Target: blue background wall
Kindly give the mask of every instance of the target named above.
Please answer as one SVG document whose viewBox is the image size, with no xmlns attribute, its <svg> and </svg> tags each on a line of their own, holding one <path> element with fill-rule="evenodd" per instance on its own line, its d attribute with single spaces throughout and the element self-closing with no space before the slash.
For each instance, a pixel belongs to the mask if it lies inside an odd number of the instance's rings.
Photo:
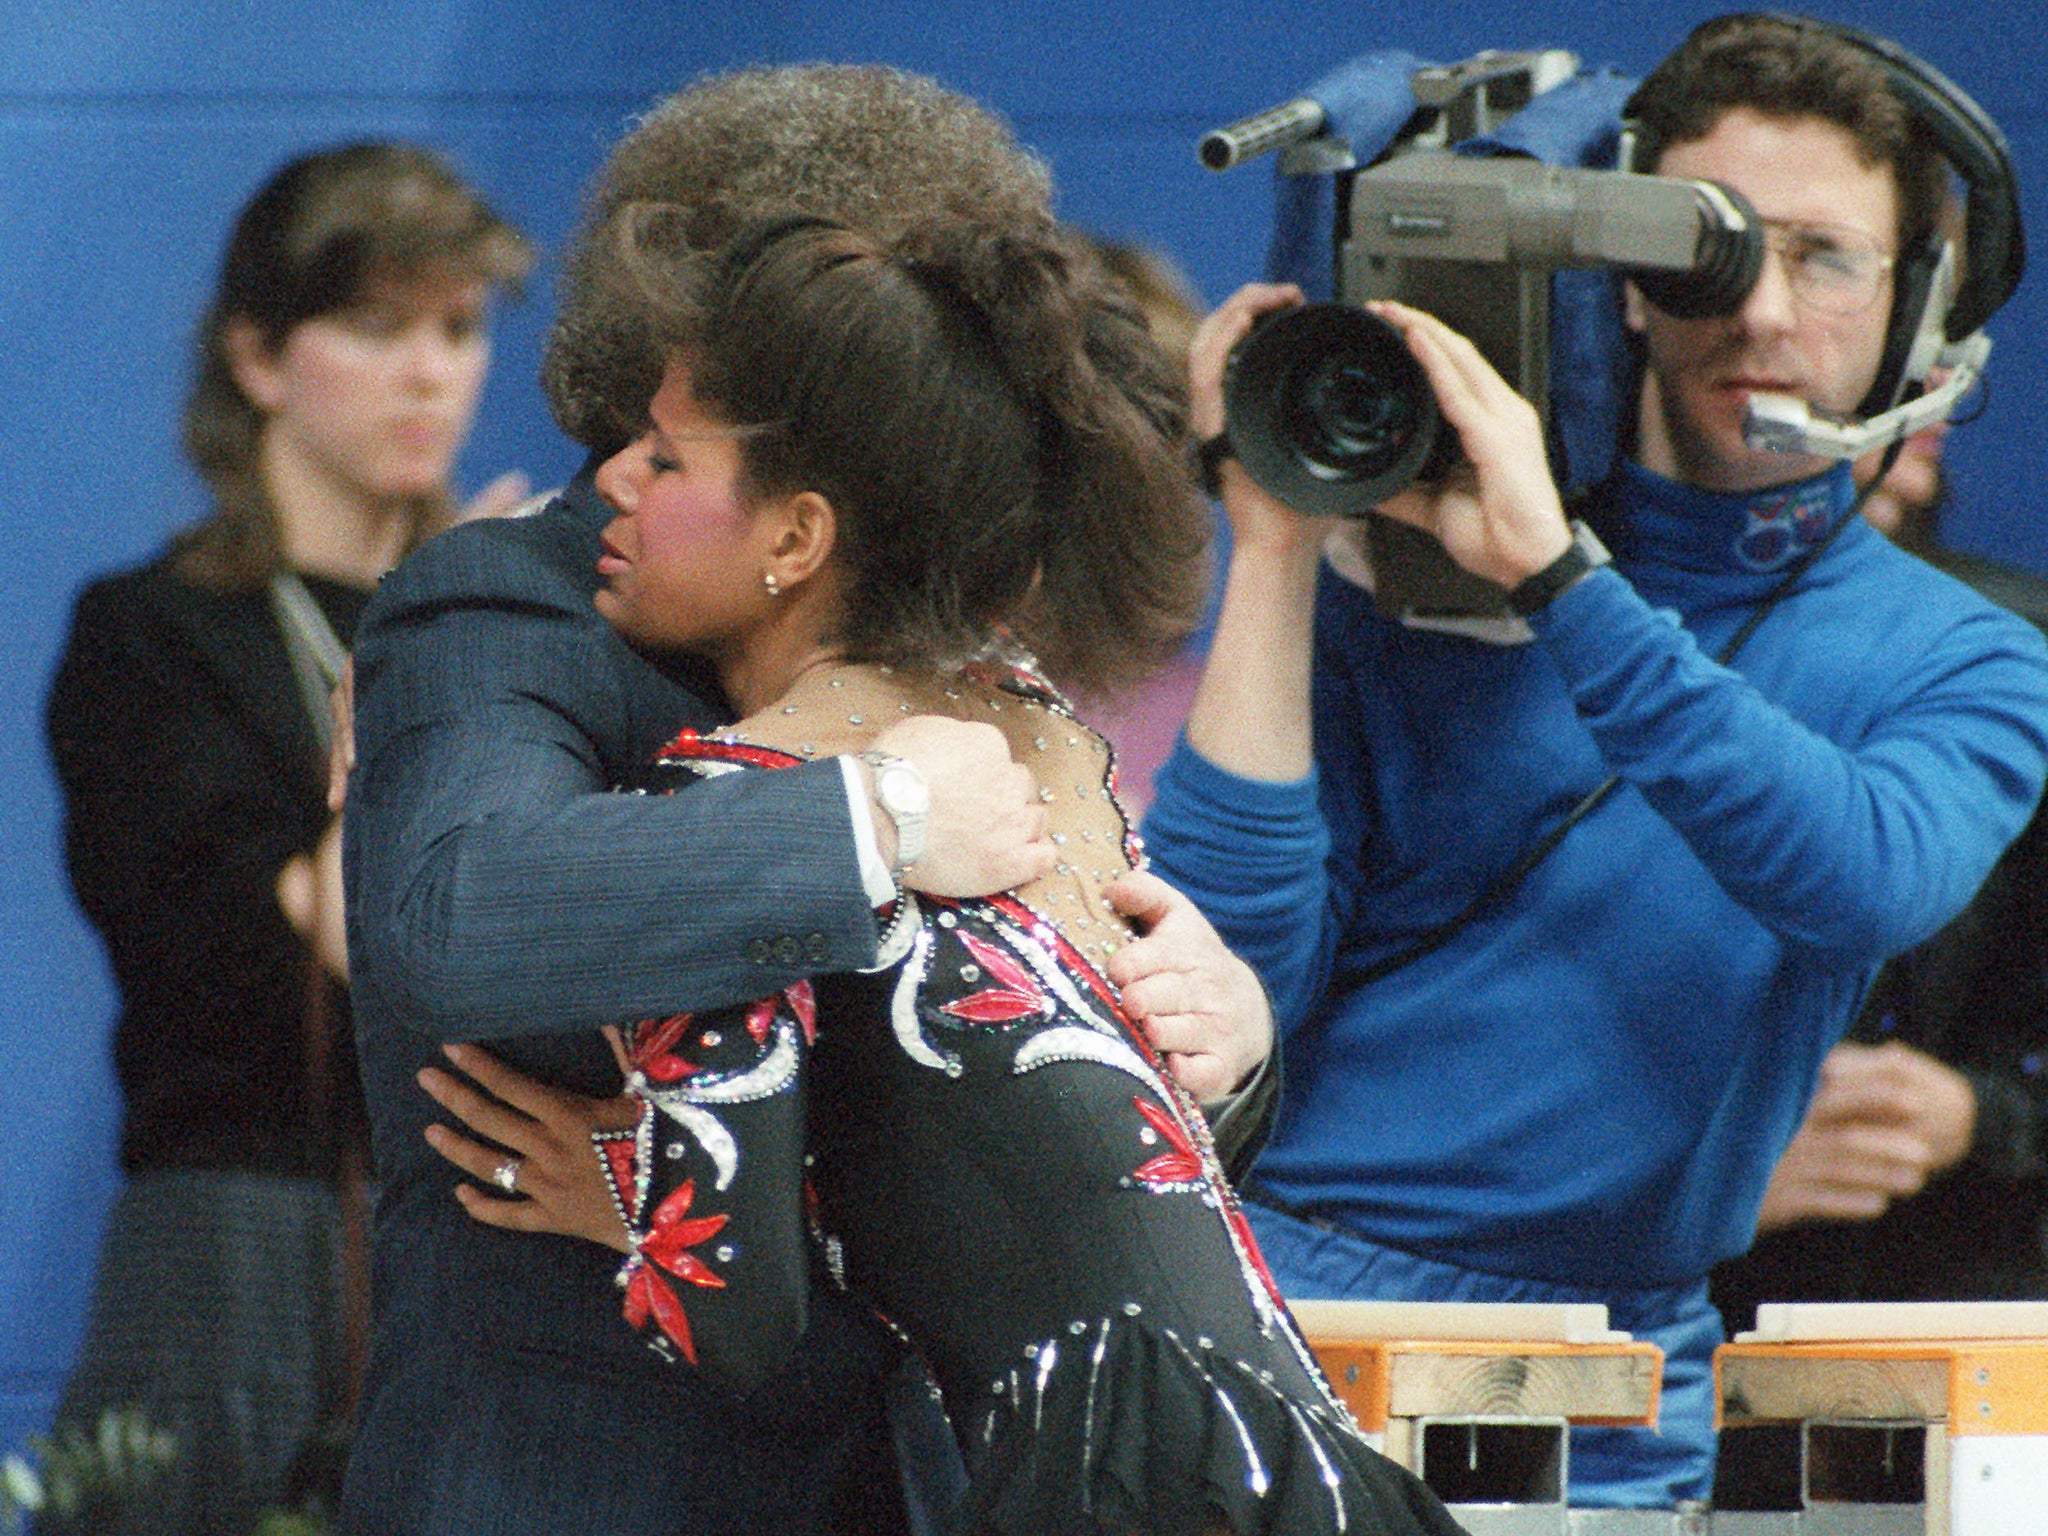
<svg viewBox="0 0 2048 1536">
<path fill-rule="evenodd" d="M 113 1189 L 114 1105 L 104 1055 L 113 1004 L 97 942 L 76 913 L 59 869 L 57 805 L 41 735 L 41 706 L 74 591 L 87 576 L 144 558 L 203 507 L 174 443 L 191 332 L 231 216 L 273 165 L 294 152 L 356 135 L 409 135 L 444 150 L 551 251 L 571 228 L 578 189 L 634 112 L 698 72 L 752 61 L 879 60 L 916 68 L 995 105 L 1054 166 L 1065 217 L 1175 254 L 1212 301 L 1258 272 L 1271 182 L 1263 167 L 1215 177 L 1197 167 L 1191 146 L 1201 130 L 1283 98 L 1352 52 L 1397 45 L 1448 60 L 1486 47 L 1563 46 L 1640 73 L 1694 22 L 1728 6 L 1680 0 L 1418 0 L 1382 7 L 1289 0 L 1036 0 L 882 0 L 611 0 L 585 5 L 506 0 L 9 0 L 0 5 L 0 586 L 0 1344 L 0 1452 L 43 1423 L 76 1342 L 102 1211 Z M 2037 112 L 2048 73 L 2048 27 L 2038 0 L 1944 7 L 1903 0 L 1811 0 L 1814 13 L 1893 35 L 1972 90 L 2010 135 L 2031 211 L 2048 210 L 2048 162 Z M 1953 441 L 1957 542 L 2048 572 L 2048 545 L 2033 511 L 2048 457 L 2025 405 L 2048 397 L 2048 366 L 2038 354 L 2045 286 L 2038 275 L 1997 321 L 1996 388 L 1982 422 Z M 547 483 L 573 466 L 532 384 L 551 301 L 545 267 L 530 300 L 502 321 L 497 366 L 463 473 L 472 487 L 510 466 Z"/>
</svg>

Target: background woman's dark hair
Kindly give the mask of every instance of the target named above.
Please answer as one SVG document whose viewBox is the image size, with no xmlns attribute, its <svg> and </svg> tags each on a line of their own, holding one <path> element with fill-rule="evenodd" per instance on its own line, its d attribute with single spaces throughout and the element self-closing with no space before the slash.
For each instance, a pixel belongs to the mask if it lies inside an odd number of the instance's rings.
<svg viewBox="0 0 2048 1536">
<path fill-rule="evenodd" d="M 235 383 L 224 338 L 232 320 L 252 323 L 266 349 L 277 350 L 299 323 L 346 309 L 363 299 L 368 282 L 387 275 L 405 279 L 445 270 L 500 286 L 515 287 L 532 265 L 532 250 L 522 235 L 503 221 L 440 158 L 414 145 L 364 141 L 309 154 L 281 167 L 244 207 L 229 238 L 214 298 L 198 329 L 195 379 L 183 413 L 186 453 L 213 493 L 217 511 L 180 540 L 179 569 L 191 579 L 227 587 L 261 586 L 281 561 L 280 529 L 259 475 L 258 445 L 265 416 Z M 424 498 L 415 513 L 422 525 L 447 508 L 445 498 Z"/>
<path fill-rule="evenodd" d="M 1898 251 L 1919 251 L 1938 224 L 1949 195 L 1949 173 L 1938 149 L 1888 84 L 1885 73 L 1869 53 L 1826 28 L 1786 16 L 1744 13 L 1723 16 L 1702 24 L 1643 80 L 1627 106 L 1637 134 L 1636 169 L 1654 171 L 1668 148 L 1705 137 L 1727 110 L 1740 107 L 1778 118 L 1816 117 L 1846 131 L 1866 165 L 1892 167 L 1899 191 Z"/>
<path fill-rule="evenodd" d="M 1034 229 L 939 218 L 886 241 L 808 217 L 754 228 L 717 257 L 695 256 L 663 210 L 630 210 L 620 224 L 663 351 L 687 359 L 698 396 L 734 423 L 770 427 L 745 439 L 748 489 L 769 494 L 816 489 L 839 513 L 838 554 L 849 592 L 840 640 L 851 659 L 913 665 L 964 661 L 1005 625 L 1059 681 L 1090 693 L 1108 689 L 1156 665 L 1194 624 L 1205 596 L 1209 518 L 1186 473 L 1184 385 L 1135 306 L 1081 240 L 1043 219 Z"/>
</svg>

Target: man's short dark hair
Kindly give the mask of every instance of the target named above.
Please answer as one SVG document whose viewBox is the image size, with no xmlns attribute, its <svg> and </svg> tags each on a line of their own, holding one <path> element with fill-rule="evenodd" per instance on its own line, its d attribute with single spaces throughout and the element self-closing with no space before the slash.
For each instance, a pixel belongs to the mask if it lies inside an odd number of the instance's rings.
<svg viewBox="0 0 2048 1536">
<path fill-rule="evenodd" d="M 1934 142 L 1890 86 L 1885 69 L 1871 53 L 1827 25 L 1784 16 L 1733 13 L 1704 23 L 1646 77 L 1631 99 L 1629 113 L 1636 131 L 1635 169 L 1653 172 L 1669 148 L 1707 137 L 1728 110 L 1745 107 L 1771 118 L 1817 118 L 1847 132 L 1864 164 L 1893 168 L 1899 199 L 1898 249 L 1903 254 L 1921 249 L 1941 221 L 1949 190 L 1948 169 Z"/>
<path fill-rule="evenodd" d="M 616 216 L 631 203 L 657 203 L 681 212 L 687 243 L 703 251 L 721 248 L 740 229 L 779 214 L 810 214 L 889 240 L 913 220 L 942 212 L 989 227 L 1041 226 L 1050 218 L 1051 178 L 1043 162 L 1019 146 L 1008 127 L 983 107 L 920 76 L 881 66 L 809 65 L 752 68 L 700 80 L 654 107 L 613 151 L 590 192 L 581 236 L 566 257 L 558 316 L 543 362 L 543 384 L 557 422 L 573 439 L 607 452 L 633 434 L 662 373 L 615 247 Z"/>
</svg>

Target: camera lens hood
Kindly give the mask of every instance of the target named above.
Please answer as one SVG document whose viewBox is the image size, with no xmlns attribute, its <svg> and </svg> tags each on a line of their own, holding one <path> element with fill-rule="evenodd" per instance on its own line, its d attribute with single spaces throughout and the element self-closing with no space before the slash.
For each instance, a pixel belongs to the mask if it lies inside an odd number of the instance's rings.
<svg viewBox="0 0 2048 1536">
<path fill-rule="evenodd" d="M 1226 368 L 1224 395 L 1226 429 L 1236 455 L 1258 486 L 1307 515 L 1362 516 L 1417 479 L 1438 472 L 1456 456 L 1456 434 L 1443 423 L 1427 379 L 1395 329 L 1366 310 L 1341 304 L 1316 304 L 1278 312 L 1240 341 Z"/>
</svg>

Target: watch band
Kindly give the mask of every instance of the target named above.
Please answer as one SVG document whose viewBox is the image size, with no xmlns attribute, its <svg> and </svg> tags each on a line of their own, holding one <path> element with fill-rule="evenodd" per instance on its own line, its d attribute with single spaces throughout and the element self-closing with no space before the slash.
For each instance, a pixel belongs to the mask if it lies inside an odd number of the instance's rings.
<svg viewBox="0 0 2048 1536">
<path fill-rule="evenodd" d="M 925 850 L 925 833 L 930 804 L 929 790 L 918 768 L 906 759 L 873 749 L 859 754 L 873 771 L 877 801 L 894 824 L 897 840 L 896 855 L 890 867 L 893 875 L 918 862 Z"/>
<path fill-rule="evenodd" d="M 1589 526 L 1574 518 L 1570 524 L 1572 541 L 1565 551 L 1548 565 L 1526 578 L 1506 593 L 1508 605 L 1518 615 L 1527 618 L 1539 612 L 1593 570 L 1610 562 L 1611 557 Z"/>
</svg>

